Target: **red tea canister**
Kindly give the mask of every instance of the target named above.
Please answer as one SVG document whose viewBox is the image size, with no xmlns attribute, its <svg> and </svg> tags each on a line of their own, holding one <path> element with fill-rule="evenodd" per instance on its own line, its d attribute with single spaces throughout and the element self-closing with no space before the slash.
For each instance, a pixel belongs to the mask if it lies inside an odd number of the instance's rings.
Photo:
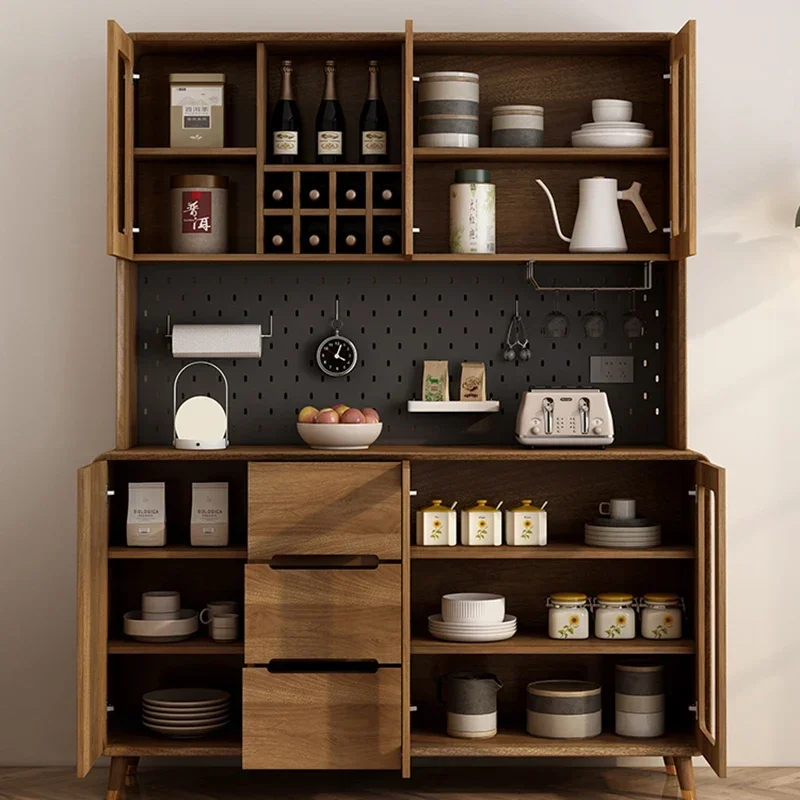
<svg viewBox="0 0 800 800">
<path fill-rule="evenodd" d="M 192 174 L 171 176 L 170 183 L 171 217 L 171 245 L 173 253 L 202 254 L 227 252 L 228 238 L 228 176 Z"/>
</svg>

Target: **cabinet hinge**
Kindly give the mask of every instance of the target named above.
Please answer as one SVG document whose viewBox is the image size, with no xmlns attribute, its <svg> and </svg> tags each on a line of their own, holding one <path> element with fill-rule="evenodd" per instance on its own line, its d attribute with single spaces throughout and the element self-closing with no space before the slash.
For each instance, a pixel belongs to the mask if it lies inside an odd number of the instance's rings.
<svg viewBox="0 0 800 800">
<path fill-rule="evenodd" d="M 414 81 L 412 82 L 420 82 L 420 77 L 415 75 L 412 80 Z"/>
<path fill-rule="evenodd" d="M 689 705 L 688 710 L 694 714 L 695 719 L 699 718 L 698 717 L 698 704 L 696 700 L 693 704 Z"/>
<path fill-rule="evenodd" d="M 667 72 L 662 75 L 663 79 L 671 83 L 672 77 L 671 72 Z"/>
<path fill-rule="evenodd" d="M 420 230 L 422 230 L 418 227 L 413 227 L 412 229 L 412 233 L 415 234 L 420 233 Z"/>
<path fill-rule="evenodd" d="M 414 497 L 418 496 L 417 495 L 417 491 L 412 489 L 413 490 L 409 490 L 409 496 Z"/>
<path fill-rule="evenodd" d="M 689 496 L 694 498 L 695 502 L 696 503 L 697 503 L 698 493 L 698 488 L 695 484 L 695 488 L 688 491 Z"/>
<path fill-rule="evenodd" d="M 132 75 L 132 80 L 134 81 L 138 81 L 140 78 L 140 74 L 135 72 Z"/>
<path fill-rule="evenodd" d="M 106 497 L 106 501 L 108 504 L 108 498 L 113 496 L 115 495 L 115 491 L 109 488 L 108 484 L 106 484 L 106 492 L 105 490 Z"/>
</svg>

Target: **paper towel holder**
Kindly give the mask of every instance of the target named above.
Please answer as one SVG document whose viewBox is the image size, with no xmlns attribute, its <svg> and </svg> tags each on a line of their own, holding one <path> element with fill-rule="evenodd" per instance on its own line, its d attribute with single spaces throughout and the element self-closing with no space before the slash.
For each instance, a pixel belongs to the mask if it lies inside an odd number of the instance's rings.
<svg viewBox="0 0 800 800">
<path fill-rule="evenodd" d="M 166 324 L 166 329 L 165 338 L 169 340 L 172 338 L 172 330 L 171 315 L 167 313 Z M 262 339 L 273 337 L 273 312 L 270 310 L 269 317 L 269 333 L 261 334 Z M 224 353 L 219 353 L 216 357 L 226 357 Z M 208 323 L 210 327 L 216 323 Z"/>
<path fill-rule="evenodd" d="M 228 447 L 229 386 L 224 372 L 216 365 L 207 361 L 193 361 L 181 368 L 175 378 L 173 385 L 173 444 L 176 449 L 187 450 L 222 450 Z M 186 399 L 178 409 L 177 404 L 177 388 L 180 377 L 187 369 L 198 366 L 207 366 L 216 370 L 223 379 L 225 390 L 225 404 L 223 409 L 219 402 L 204 395 L 196 395 Z"/>
</svg>

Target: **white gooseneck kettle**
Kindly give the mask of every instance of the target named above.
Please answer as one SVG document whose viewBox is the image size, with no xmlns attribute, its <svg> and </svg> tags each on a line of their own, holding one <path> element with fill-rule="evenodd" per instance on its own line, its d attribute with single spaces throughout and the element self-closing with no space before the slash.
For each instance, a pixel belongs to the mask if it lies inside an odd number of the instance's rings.
<svg viewBox="0 0 800 800">
<path fill-rule="evenodd" d="M 641 183 L 633 182 L 627 190 L 618 190 L 618 183 L 616 179 L 601 177 L 593 177 L 579 180 L 579 205 L 571 238 L 566 236 L 562 231 L 554 199 L 548 188 L 541 179 L 536 180 L 548 197 L 558 235 L 564 242 L 570 242 L 570 252 L 579 253 L 613 253 L 624 252 L 628 249 L 618 205 L 618 200 L 629 200 L 634 204 L 649 233 L 656 231 L 656 226 L 641 197 Z"/>
</svg>

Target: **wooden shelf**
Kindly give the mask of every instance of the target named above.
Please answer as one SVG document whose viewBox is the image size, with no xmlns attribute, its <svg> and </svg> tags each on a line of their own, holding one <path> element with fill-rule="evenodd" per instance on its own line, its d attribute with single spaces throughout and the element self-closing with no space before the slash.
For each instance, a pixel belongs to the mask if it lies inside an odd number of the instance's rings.
<svg viewBox="0 0 800 800">
<path fill-rule="evenodd" d="M 693 733 L 671 734 L 653 739 L 637 739 L 621 737 L 606 731 L 596 738 L 575 740 L 537 738 L 519 730 L 500 729 L 496 736 L 490 739 L 460 739 L 447 736 L 444 732 L 422 731 L 411 731 L 411 755 L 417 757 L 516 757 L 561 756 L 622 757 L 629 756 L 692 756 L 698 754 Z"/>
<path fill-rule="evenodd" d="M 273 173 L 310 172 L 326 173 L 333 172 L 401 172 L 403 167 L 399 164 L 297 164 L 292 165 L 274 164 L 264 164 L 264 171 Z"/>
<path fill-rule="evenodd" d="M 511 261 L 523 263 L 529 261 L 554 262 L 594 262 L 603 263 L 626 262 L 665 262 L 670 260 L 669 254 L 663 253 L 650 254 L 624 253 L 611 254 L 607 253 L 582 254 L 576 253 L 529 253 L 463 254 L 441 253 L 414 253 L 411 257 L 412 261 L 429 262 L 455 262 L 486 261 L 491 262 L 502 261 L 506 262 Z"/>
<path fill-rule="evenodd" d="M 521 632 L 509 640 L 494 642 L 450 642 L 438 640 L 427 635 L 411 637 L 411 651 L 413 655 L 481 654 L 498 655 L 516 654 L 531 655 L 662 655 L 694 654 L 695 644 L 692 639 L 669 640 L 651 640 L 640 638 L 629 640 L 605 640 L 592 637 L 582 640 L 559 640 L 549 638 L 546 634 Z"/>
<path fill-rule="evenodd" d="M 108 643 L 108 655 L 141 655 L 145 654 L 194 655 L 244 655 L 244 645 L 243 641 L 229 642 L 216 642 L 208 638 L 202 638 L 198 637 L 180 642 L 162 643 L 154 643 L 137 641 L 129 639 L 111 639 Z"/>
<path fill-rule="evenodd" d="M 241 756 L 241 731 L 235 724 L 220 732 L 201 739 L 189 740 L 171 739 L 155 734 L 151 734 L 142 726 L 118 727 L 110 723 L 106 745 L 102 755 L 110 756 Z"/>
<path fill-rule="evenodd" d="M 247 546 L 213 547 L 194 547 L 187 545 L 169 545 L 162 547 L 141 547 L 113 546 L 108 548 L 108 559 L 115 559 L 234 559 L 247 560 Z"/>
<path fill-rule="evenodd" d="M 694 550 L 692 546 L 663 546 L 635 550 L 629 549 L 592 547 L 577 543 L 551 543 L 545 546 L 512 546 L 504 545 L 491 547 L 483 546 L 414 546 L 410 547 L 412 559 L 442 560 L 459 559 L 502 559 L 516 560 L 525 559 L 602 560 L 625 559 L 694 559 Z"/>
<path fill-rule="evenodd" d="M 588 449 L 531 449 L 518 446 L 471 446 L 373 445 L 362 451 L 336 451 L 314 450 L 304 445 L 257 446 L 234 446 L 218 451 L 197 451 L 177 450 L 170 446 L 139 446 L 128 449 L 106 451 L 95 460 L 214 461 L 243 460 L 266 461 L 287 459 L 297 461 L 398 461 L 405 459 L 419 461 L 703 461 L 705 457 L 695 451 L 658 447 L 615 447 Z"/>
<path fill-rule="evenodd" d="M 407 411 L 410 413 L 491 413 L 500 411 L 500 402 L 495 400 L 483 401 L 439 401 L 435 402 L 411 400 L 407 402 Z"/>
<path fill-rule="evenodd" d="M 134 160 L 198 160 L 203 159 L 214 160 L 243 159 L 255 157 L 257 152 L 256 147 L 224 147 L 220 148 L 212 147 L 207 148 L 193 147 L 138 147 L 134 149 Z"/>
<path fill-rule="evenodd" d="M 669 158 L 669 147 L 625 148 L 532 147 L 528 148 L 495 148 L 491 147 L 469 148 L 428 148 L 416 147 L 414 151 L 414 160 L 420 162 L 575 162 L 598 161 L 642 161 L 665 160 Z"/>
<path fill-rule="evenodd" d="M 372 255 L 358 254 L 256 254 L 252 253 L 208 254 L 149 254 L 135 254 L 131 260 L 135 262 L 143 263 L 162 262 L 166 263 L 177 262 L 194 262 L 198 263 L 209 262 L 219 263 L 272 262 L 281 262 L 285 263 L 305 261 L 314 262 L 329 262 L 338 261 L 351 263 L 359 261 L 370 262 L 399 262 L 406 261 L 407 257 L 401 254 L 376 254 Z M 291 216 L 290 212 L 283 216 Z"/>
</svg>

